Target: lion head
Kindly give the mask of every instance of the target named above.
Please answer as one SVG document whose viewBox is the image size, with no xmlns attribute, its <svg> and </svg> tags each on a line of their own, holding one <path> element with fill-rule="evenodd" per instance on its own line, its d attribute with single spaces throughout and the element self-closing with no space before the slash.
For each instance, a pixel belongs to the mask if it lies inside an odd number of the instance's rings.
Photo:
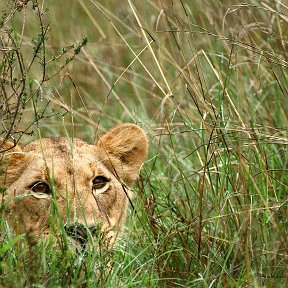
<svg viewBox="0 0 288 288">
<path fill-rule="evenodd" d="M 13 147 L 13 143 L 7 142 L 2 146 L 1 161 L 2 171 L 0 186 L 5 188 L 2 197 L 2 203 L 4 207 L 3 214 L 9 225 L 15 233 L 27 233 L 36 237 L 50 234 L 51 217 L 53 210 L 60 217 L 56 218 L 62 222 L 68 235 L 76 241 L 83 243 L 87 240 L 88 235 L 94 235 L 100 229 L 109 243 L 113 243 L 117 234 L 121 233 L 125 221 L 127 209 L 131 193 L 130 186 L 137 178 L 139 170 L 147 155 L 148 144 L 147 137 L 141 128 L 132 124 L 124 124 L 117 126 L 101 137 L 96 145 L 91 145 L 79 139 L 57 138 L 46 138 L 35 141 L 21 148 L 19 145 Z"/>
</svg>

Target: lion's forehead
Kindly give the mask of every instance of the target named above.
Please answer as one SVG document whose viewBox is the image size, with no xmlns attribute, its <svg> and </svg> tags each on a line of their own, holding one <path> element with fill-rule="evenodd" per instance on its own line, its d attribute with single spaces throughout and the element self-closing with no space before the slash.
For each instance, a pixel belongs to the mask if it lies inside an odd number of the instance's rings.
<svg viewBox="0 0 288 288">
<path fill-rule="evenodd" d="M 25 146 L 24 151 L 31 156 L 29 168 L 31 174 L 36 174 L 42 170 L 42 178 L 52 178 L 58 182 L 59 184 L 66 185 L 69 180 L 77 178 L 78 180 L 78 184 L 85 183 L 91 180 L 99 174 L 107 176 L 110 176 L 111 172 L 100 162 L 97 156 L 97 151 L 93 145 L 90 145 L 83 141 L 76 138 L 72 139 L 62 138 L 45 138 L 31 143 Z M 34 173 L 30 170 L 33 166 Z"/>
<path fill-rule="evenodd" d="M 73 155 L 77 154 L 79 155 L 92 154 L 96 154 L 95 145 L 90 145 L 83 141 L 77 138 L 70 139 L 63 137 L 58 138 L 46 138 L 36 141 L 30 143 L 24 147 L 24 151 L 27 152 L 42 153 L 45 155 L 50 156 L 55 155 L 53 156 Z"/>
<path fill-rule="evenodd" d="M 111 174 L 108 170 L 98 159 L 95 154 L 88 153 L 66 154 L 58 155 L 54 153 L 47 153 L 43 155 L 33 155 L 31 162 L 34 163 L 33 167 L 34 172 L 41 171 L 47 176 L 43 178 L 50 178 L 52 177 L 59 182 L 66 182 L 70 179 L 75 179 L 75 175 L 79 182 L 85 182 L 89 181 L 98 175 L 103 175 L 107 176 Z M 31 170 L 31 166 L 30 164 L 29 170 Z"/>
<path fill-rule="evenodd" d="M 38 165 L 44 166 L 53 167 L 53 170 L 67 170 L 66 172 L 69 174 L 77 170 L 84 170 L 88 172 L 91 170 L 95 170 L 98 166 L 102 166 L 97 156 L 97 152 L 93 145 L 90 145 L 77 138 L 73 139 L 73 140 L 61 137 L 63 138 L 45 138 L 38 141 L 33 142 L 25 146 L 24 150 L 27 154 L 31 156 L 32 162 L 38 163 Z"/>
</svg>

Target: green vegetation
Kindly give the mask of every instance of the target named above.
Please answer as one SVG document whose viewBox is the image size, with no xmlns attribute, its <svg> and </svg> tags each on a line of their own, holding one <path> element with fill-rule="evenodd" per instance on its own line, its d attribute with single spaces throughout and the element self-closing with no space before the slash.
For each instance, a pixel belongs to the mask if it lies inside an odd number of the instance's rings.
<svg viewBox="0 0 288 288">
<path fill-rule="evenodd" d="M 26 143 L 38 137 L 63 136 L 77 137 L 93 143 L 102 132 L 118 123 L 127 122 L 137 123 L 146 130 L 150 140 L 149 158 L 142 169 L 140 178 L 135 187 L 134 209 L 130 209 L 124 238 L 120 239 L 112 251 L 91 250 L 84 255 L 75 254 L 64 245 L 60 234 L 56 250 L 54 237 L 36 245 L 23 235 L 13 236 L 3 222 L 0 256 L 0 285 L 4 287 L 216 287 L 288 287 L 288 231 L 287 184 L 288 154 L 287 150 L 288 96 L 288 7 L 283 0 L 248 1 L 216 0 L 110 1 L 106 0 L 44 1 L 12 1 L 2 0 L 1 4 L 0 33 L 0 136 Z"/>
</svg>

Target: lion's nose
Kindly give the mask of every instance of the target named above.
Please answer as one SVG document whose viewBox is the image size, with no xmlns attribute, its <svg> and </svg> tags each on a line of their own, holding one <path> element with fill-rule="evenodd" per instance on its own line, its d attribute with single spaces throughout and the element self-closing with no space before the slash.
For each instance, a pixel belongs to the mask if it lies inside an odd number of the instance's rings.
<svg viewBox="0 0 288 288">
<path fill-rule="evenodd" d="M 65 230 L 68 235 L 74 239 L 79 241 L 81 245 L 83 245 L 87 242 L 88 236 L 88 229 L 92 235 L 93 235 L 95 231 L 95 227 L 93 226 L 89 227 L 89 228 L 81 224 L 76 223 L 76 224 L 69 225 L 65 225 Z"/>
</svg>

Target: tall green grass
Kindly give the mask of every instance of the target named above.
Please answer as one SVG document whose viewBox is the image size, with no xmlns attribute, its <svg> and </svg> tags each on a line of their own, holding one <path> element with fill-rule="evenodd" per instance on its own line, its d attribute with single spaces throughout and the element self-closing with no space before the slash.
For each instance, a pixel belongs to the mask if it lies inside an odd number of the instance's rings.
<svg viewBox="0 0 288 288">
<path fill-rule="evenodd" d="M 29 2 L 21 7 L 19 0 L 17 10 L 12 1 L 0 4 L 3 13 L 1 29 L 2 55 L 10 46 L 6 33 L 8 28 L 22 59 L 26 80 L 24 88 L 26 95 L 17 124 L 11 132 L 15 139 L 25 143 L 37 137 L 39 129 L 42 136 L 68 136 L 81 138 L 92 143 L 96 141 L 99 133 L 120 122 L 135 122 L 144 128 L 150 138 L 150 154 L 135 188 L 134 209 L 130 209 L 124 237 L 119 240 L 112 251 L 91 251 L 85 255 L 76 255 L 61 245 L 55 250 L 53 239 L 44 240 L 37 246 L 33 245 L 23 236 L 12 236 L 3 221 L 3 238 L 0 249 L 0 279 L 2 286 L 13 287 L 28 286 L 43 287 L 70 286 L 97 287 L 286 287 L 288 283 L 287 145 L 288 85 L 287 75 L 288 7 L 284 1 L 168 1 L 98 1 L 94 0 Z M 11 93 L 9 76 L 2 72 L 1 86 Z M 20 77 L 16 59 L 10 70 L 16 78 Z M 5 124 L 1 126 L 3 136 L 7 131 Z M 6 63 L 1 59 L 1 67 Z"/>
</svg>

